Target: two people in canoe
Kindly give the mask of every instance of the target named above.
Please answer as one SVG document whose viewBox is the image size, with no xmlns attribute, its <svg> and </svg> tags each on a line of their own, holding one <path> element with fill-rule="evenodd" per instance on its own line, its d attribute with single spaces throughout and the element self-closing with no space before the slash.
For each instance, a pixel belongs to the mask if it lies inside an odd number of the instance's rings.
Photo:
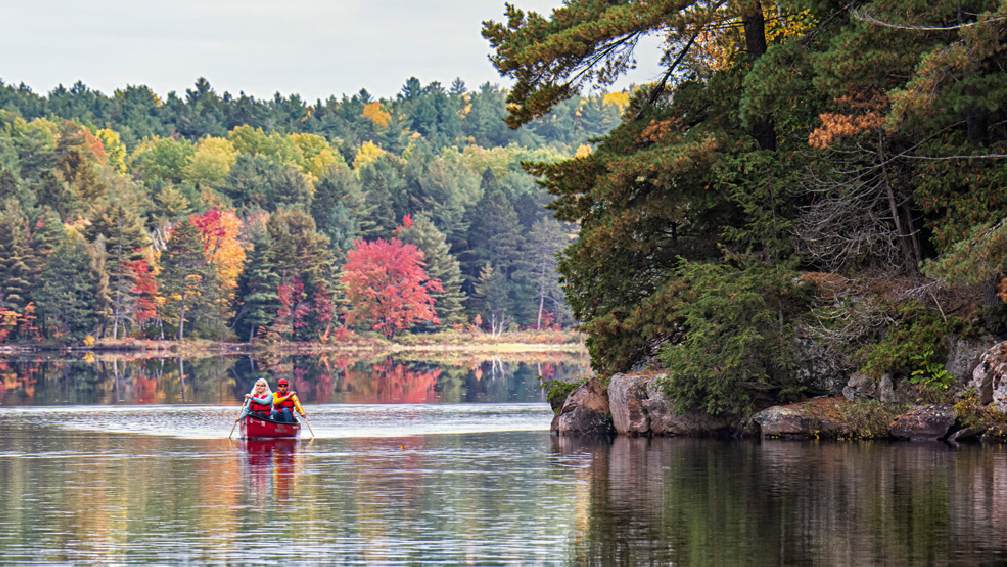
<svg viewBox="0 0 1007 567">
<path fill-rule="evenodd" d="M 294 411 L 304 418 L 306 414 L 296 393 L 290 389 L 289 382 L 282 378 L 277 381 L 277 392 L 271 392 L 268 384 L 264 378 L 259 378 L 250 393 L 245 395 L 247 405 L 246 412 L 263 417 L 267 417 L 277 421 L 294 422 Z"/>
</svg>

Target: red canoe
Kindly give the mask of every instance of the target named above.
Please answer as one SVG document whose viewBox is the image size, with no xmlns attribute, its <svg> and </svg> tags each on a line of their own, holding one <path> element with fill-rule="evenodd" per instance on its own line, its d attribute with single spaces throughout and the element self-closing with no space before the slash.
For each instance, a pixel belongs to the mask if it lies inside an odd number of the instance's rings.
<svg viewBox="0 0 1007 567">
<path fill-rule="evenodd" d="M 239 433 L 241 438 L 248 439 L 286 439 L 298 437 L 300 429 L 300 423 L 296 422 L 282 422 L 249 414 L 241 419 Z"/>
</svg>

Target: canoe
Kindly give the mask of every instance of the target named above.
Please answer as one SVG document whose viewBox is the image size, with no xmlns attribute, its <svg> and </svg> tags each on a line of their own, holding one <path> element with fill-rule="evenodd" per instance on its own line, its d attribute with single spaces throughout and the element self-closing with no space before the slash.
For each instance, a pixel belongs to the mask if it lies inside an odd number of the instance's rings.
<svg viewBox="0 0 1007 567">
<path fill-rule="evenodd" d="M 300 423 L 296 422 L 283 422 L 248 414 L 240 420 L 239 434 L 241 438 L 248 439 L 288 439 L 298 437 L 300 429 Z"/>
</svg>

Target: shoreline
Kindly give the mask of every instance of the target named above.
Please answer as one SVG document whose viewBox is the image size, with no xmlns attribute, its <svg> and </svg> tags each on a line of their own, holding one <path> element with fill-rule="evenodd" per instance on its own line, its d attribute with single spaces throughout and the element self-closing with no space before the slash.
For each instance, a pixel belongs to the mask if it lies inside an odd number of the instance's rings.
<svg viewBox="0 0 1007 567">
<path fill-rule="evenodd" d="M 540 334 L 531 338 L 521 333 L 497 337 L 453 334 L 441 335 L 407 336 L 407 342 L 391 341 L 375 337 L 356 337 L 337 343 L 303 342 L 256 342 L 252 343 L 196 340 L 102 340 L 90 346 L 32 343 L 0 345 L 0 357 L 39 354 L 90 354 L 95 355 L 134 354 L 198 357 L 230 355 L 277 355 L 284 356 L 338 353 L 379 355 L 386 354 L 502 355 L 549 353 L 588 354 L 581 336 L 571 333 L 556 333 Z"/>
</svg>

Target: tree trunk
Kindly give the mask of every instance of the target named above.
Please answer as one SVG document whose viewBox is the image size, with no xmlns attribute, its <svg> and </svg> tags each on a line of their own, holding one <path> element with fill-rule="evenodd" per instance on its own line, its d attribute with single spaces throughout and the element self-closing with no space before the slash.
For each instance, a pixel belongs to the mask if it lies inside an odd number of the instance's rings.
<svg viewBox="0 0 1007 567">
<path fill-rule="evenodd" d="M 767 51 L 767 42 L 765 32 L 765 19 L 760 1 L 756 0 L 742 17 L 746 49 L 750 63 L 753 63 Z M 777 147 L 777 140 L 774 126 L 770 118 L 762 118 L 752 125 L 752 134 L 759 144 L 760 150 L 775 151 Z"/>
<path fill-rule="evenodd" d="M 180 307 L 179 320 L 177 339 L 179 341 L 181 341 L 184 335 L 184 330 L 185 310 L 184 305 Z"/>
</svg>

